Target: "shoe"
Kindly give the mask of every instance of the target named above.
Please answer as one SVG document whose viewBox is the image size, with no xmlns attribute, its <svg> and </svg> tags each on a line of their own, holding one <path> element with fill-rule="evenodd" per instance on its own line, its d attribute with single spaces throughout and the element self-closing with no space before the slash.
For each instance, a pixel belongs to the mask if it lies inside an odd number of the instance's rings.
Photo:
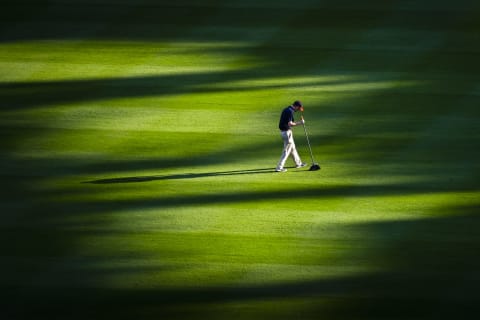
<svg viewBox="0 0 480 320">
<path fill-rule="evenodd" d="M 302 163 L 298 165 L 296 165 L 296 168 L 301 168 L 307 166 L 307 163 Z"/>
<path fill-rule="evenodd" d="M 288 170 L 285 168 L 278 168 L 274 171 L 279 172 L 285 172 Z"/>
</svg>

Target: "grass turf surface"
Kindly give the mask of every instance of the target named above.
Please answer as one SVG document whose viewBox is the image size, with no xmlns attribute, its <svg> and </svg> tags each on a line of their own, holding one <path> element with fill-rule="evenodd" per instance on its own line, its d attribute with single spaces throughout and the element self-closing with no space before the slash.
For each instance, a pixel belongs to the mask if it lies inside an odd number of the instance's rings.
<svg viewBox="0 0 480 320">
<path fill-rule="evenodd" d="M 406 319 L 464 318 L 477 312 L 480 239 L 478 235 L 479 177 L 479 6 L 471 1 L 388 1 L 239 1 L 79 1 L 7 1 L 1 13 L 0 75 L 1 115 L 1 281 L 3 313 L 12 319 L 44 316 L 60 318 L 245 318 Z M 272 171 L 282 151 L 277 125 L 280 110 L 294 100 L 302 98 L 313 151 L 323 168 L 317 173 L 295 168 L 280 174 Z M 304 161 L 310 160 L 301 127 L 295 129 L 296 142 Z"/>
</svg>

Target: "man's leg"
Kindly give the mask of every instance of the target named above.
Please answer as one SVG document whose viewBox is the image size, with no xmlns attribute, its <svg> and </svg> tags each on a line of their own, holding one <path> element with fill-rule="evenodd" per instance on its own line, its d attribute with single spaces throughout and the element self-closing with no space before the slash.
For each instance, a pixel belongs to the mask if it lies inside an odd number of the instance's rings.
<svg viewBox="0 0 480 320">
<path fill-rule="evenodd" d="M 291 154 L 294 161 L 297 167 L 300 166 L 302 166 L 302 162 L 300 157 L 297 151 L 293 138 L 293 133 L 291 136 L 291 143 L 290 141 L 291 147 Z"/>
<path fill-rule="evenodd" d="M 281 134 L 284 144 L 284 146 L 282 154 L 280 159 L 277 165 L 277 170 L 280 170 L 284 168 L 285 163 L 292 151 L 292 145 L 293 139 L 290 137 L 292 137 L 292 133 L 289 129 L 289 131 L 282 131 Z"/>
</svg>

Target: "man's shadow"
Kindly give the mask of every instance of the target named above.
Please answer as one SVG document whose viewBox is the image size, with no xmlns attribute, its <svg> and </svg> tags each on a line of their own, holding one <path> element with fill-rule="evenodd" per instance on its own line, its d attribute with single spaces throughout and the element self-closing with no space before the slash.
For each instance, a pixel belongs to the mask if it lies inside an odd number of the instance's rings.
<svg viewBox="0 0 480 320">
<path fill-rule="evenodd" d="M 231 171 L 212 172 L 200 173 L 190 173 L 167 175 L 138 176 L 126 177 L 115 178 L 101 179 L 82 182 L 84 183 L 99 184 L 129 183 L 134 183 L 154 181 L 161 180 L 168 180 L 187 179 L 208 177 L 223 176 L 237 175 L 252 174 L 256 174 L 275 173 L 275 168 L 265 168 L 263 169 L 235 170 Z"/>
</svg>

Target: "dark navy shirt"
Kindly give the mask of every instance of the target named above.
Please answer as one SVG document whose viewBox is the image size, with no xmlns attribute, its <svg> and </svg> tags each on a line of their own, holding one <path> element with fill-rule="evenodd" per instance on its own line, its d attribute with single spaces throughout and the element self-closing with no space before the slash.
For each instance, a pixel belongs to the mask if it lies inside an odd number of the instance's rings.
<svg viewBox="0 0 480 320">
<path fill-rule="evenodd" d="M 279 129 L 282 131 L 286 131 L 290 129 L 290 126 L 287 124 L 291 121 L 293 122 L 295 121 L 293 116 L 294 114 L 294 108 L 291 106 L 289 106 L 282 111 L 280 118 L 279 125 Z"/>
</svg>

